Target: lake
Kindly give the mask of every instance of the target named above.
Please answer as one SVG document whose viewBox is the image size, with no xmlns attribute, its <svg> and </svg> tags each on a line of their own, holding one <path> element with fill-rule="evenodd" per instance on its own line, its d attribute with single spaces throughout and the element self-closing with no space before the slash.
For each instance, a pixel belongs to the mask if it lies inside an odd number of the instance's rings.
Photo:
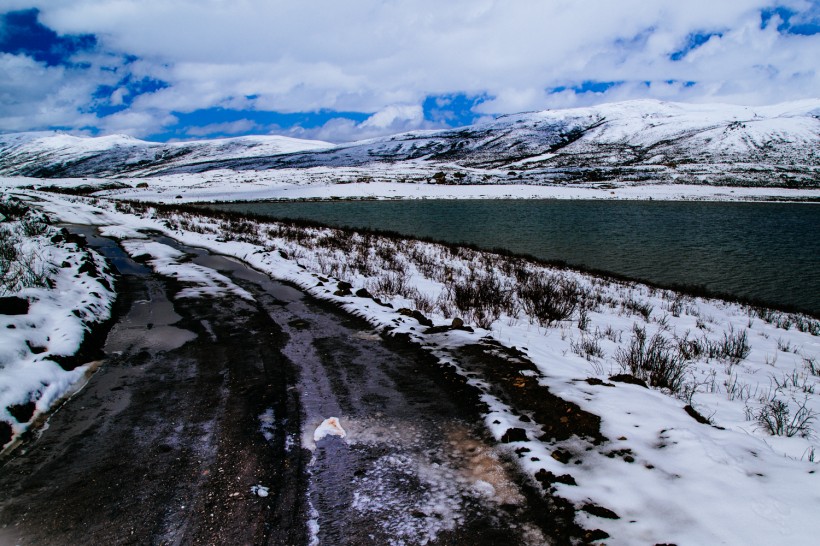
<svg viewBox="0 0 820 546">
<path fill-rule="evenodd" d="M 334 226 L 365 227 L 455 243 L 464 242 L 486 248 L 501 248 L 547 260 L 560 260 L 576 266 L 605 271 L 666 286 L 678 285 L 701 286 L 711 292 L 757 300 L 775 307 L 798 309 L 820 317 L 820 205 L 788 203 L 747 203 L 629 201 L 492 200 L 419 200 L 411 201 L 265 202 L 207 205 L 218 210 L 249 212 L 272 218 L 306 219 Z"/>
</svg>

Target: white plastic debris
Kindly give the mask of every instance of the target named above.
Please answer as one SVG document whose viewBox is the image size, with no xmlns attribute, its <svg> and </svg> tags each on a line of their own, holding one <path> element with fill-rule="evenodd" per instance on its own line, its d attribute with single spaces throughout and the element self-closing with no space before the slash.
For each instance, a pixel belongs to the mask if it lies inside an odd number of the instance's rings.
<svg viewBox="0 0 820 546">
<path fill-rule="evenodd" d="M 346 438 L 346 432 L 342 427 L 337 417 L 331 417 L 324 420 L 314 432 L 314 443 L 319 441 L 327 436 L 336 436 L 340 438 Z"/>
</svg>

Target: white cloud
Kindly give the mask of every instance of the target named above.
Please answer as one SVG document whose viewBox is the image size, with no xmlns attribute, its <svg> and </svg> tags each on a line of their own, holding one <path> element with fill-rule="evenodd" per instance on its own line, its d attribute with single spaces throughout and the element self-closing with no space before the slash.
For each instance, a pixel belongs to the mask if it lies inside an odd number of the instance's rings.
<svg viewBox="0 0 820 546">
<path fill-rule="evenodd" d="M 421 106 L 415 105 L 391 105 L 375 113 L 366 119 L 359 123 L 347 118 L 332 118 L 318 128 L 305 128 L 298 126 L 287 129 L 275 128 L 271 130 L 271 134 L 280 134 L 297 138 L 312 139 L 334 142 L 347 142 L 372 138 L 404 132 L 418 130 L 444 128 L 441 124 L 425 120 Z"/>
<path fill-rule="evenodd" d="M 132 113 L 183 112 L 212 107 L 297 112 L 321 110 L 377 112 L 372 122 L 358 124 L 336 119 L 317 131 L 371 135 L 385 119 L 409 105 L 420 105 L 426 96 L 453 93 L 486 94 L 492 98 L 477 108 L 483 113 L 502 113 L 640 97 L 654 97 L 668 100 L 767 103 L 818 95 L 820 77 L 820 37 L 778 34 L 776 21 L 762 29 L 760 11 L 777 0 L 688 1 L 604 0 L 449 0 L 363 0 L 358 2 L 265 0 L 10 0 L 11 7 L 39 6 L 43 23 L 62 33 L 94 33 L 102 49 L 140 56 L 128 69 L 170 83 L 169 88 L 138 97 L 130 108 Z M 549 94 L 546 90 L 590 80 L 626 82 L 600 94 Z M 668 56 L 685 45 L 691 33 L 722 32 L 675 63 Z M 817 6 L 809 0 L 777 1 L 802 14 Z M 388 124 L 421 127 L 414 116 L 391 118 Z"/>
<path fill-rule="evenodd" d="M 24 55 L 0 54 L 0 130 L 9 131 L 19 131 L 45 129 L 52 126 L 79 127 L 93 123 L 95 119 L 93 115 L 83 114 L 78 107 L 86 103 L 96 86 L 87 79 L 71 73 L 62 67 L 47 67 Z"/>
<path fill-rule="evenodd" d="M 261 129 L 259 125 L 251 120 L 245 119 L 230 122 L 209 124 L 204 126 L 198 126 L 188 127 L 185 131 L 187 135 L 198 137 L 202 137 L 215 134 L 234 135 L 251 132 Z"/>
</svg>

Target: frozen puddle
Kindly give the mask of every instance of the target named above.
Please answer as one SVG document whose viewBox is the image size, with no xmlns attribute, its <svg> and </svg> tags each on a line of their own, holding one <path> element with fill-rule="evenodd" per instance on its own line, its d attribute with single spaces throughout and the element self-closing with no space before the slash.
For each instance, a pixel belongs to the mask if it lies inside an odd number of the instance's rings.
<svg viewBox="0 0 820 546">
<path fill-rule="evenodd" d="M 526 501 L 493 448 L 478 439 L 463 425 L 455 423 L 444 428 L 431 430 L 409 423 L 389 424 L 378 418 L 346 421 L 349 433 L 346 442 L 321 442 L 315 454 L 313 474 L 316 488 L 333 487 L 322 480 L 335 465 L 350 465 L 347 474 L 352 478 L 346 489 L 351 490 L 349 524 L 367 530 L 368 542 L 396 545 L 427 544 L 447 535 L 460 535 L 460 530 L 485 517 L 496 518 L 498 513 L 508 515 L 525 506 Z M 544 544 L 545 538 L 535 527 L 520 523 L 511 518 L 506 522 L 494 522 L 518 530 L 517 534 L 523 544 Z M 316 431 L 317 442 L 326 435 L 336 434 L 341 428 L 337 420 L 328 419 Z M 331 530 L 322 530 L 322 543 L 333 543 L 336 538 Z M 325 490 L 318 494 L 319 506 L 324 506 L 332 493 Z"/>
</svg>

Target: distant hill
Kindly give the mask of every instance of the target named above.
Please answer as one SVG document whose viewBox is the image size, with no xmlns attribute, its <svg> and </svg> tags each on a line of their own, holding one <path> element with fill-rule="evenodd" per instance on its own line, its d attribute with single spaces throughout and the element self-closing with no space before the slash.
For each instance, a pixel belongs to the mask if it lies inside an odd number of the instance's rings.
<svg viewBox="0 0 820 546">
<path fill-rule="evenodd" d="M 340 145 L 270 136 L 165 144 L 149 143 L 122 136 L 80 138 L 57 134 L 32 133 L 0 135 L 0 174 L 46 177 L 92 176 L 115 177 L 204 172 L 216 169 L 249 170 L 319 167 L 364 167 L 368 165 L 412 163 L 414 168 L 429 167 L 432 177 L 440 168 L 446 171 L 440 182 L 499 182 L 536 183 L 614 180 L 820 187 L 820 100 L 808 100 L 761 107 L 668 103 L 651 100 L 639 100 L 582 108 L 505 115 L 490 122 L 455 129 L 412 132 Z"/>
<path fill-rule="evenodd" d="M 250 136 L 222 139 L 169 143 L 148 142 L 123 135 L 115 135 L 92 138 L 51 132 L 30 132 L 0 135 L 0 174 L 29 176 L 46 178 L 84 176 L 114 177 L 119 176 L 149 176 L 160 170 L 196 165 L 202 162 L 260 157 L 269 158 L 277 155 L 333 147 L 331 143 L 278 136 Z"/>
</svg>

